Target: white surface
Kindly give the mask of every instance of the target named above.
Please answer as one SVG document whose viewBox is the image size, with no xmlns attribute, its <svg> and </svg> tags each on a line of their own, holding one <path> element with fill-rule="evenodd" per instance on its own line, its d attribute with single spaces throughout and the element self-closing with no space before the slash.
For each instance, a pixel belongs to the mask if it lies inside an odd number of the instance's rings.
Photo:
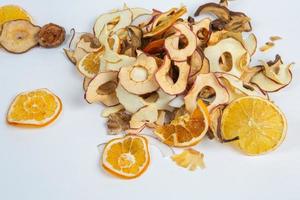
<svg viewBox="0 0 300 200">
<path fill-rule="evenodd" d="M 246 157 L 228 147 L 212 141 L 206 141 L 197 146 L 205 155 L 206 169 L 192 172 L 179 168 L 168 159 L 162 157 L 158 150 L 152 146 L 151 151 L 152 162 L 147 172 L 139 179 L 128 181 L 120 180 L 104 173 L 98 165 L 99 155 L 96 145 L 108 139 L 103 125 L 104 121 L 100 116 L 101 110 L 100 105 L 89 105 L 83 100 L 82 79 L 75 69 L 65 57 L 61 48 L 51 50 L 36 48 L 25 54 L 21 55 L 10 54 L 0 51 L 0 97 L 0 113 L 1 117 L 0 128 L 0 199 L 7 200 L 58 200 L 135 199 L 227 199 L 233 200 L 272 199 L 280 199 L 296 200 L 300 199 L 299 185 L 300 175 L 300 136 L 299 132 L 300 94 L 299 66 L 294 66 L 294 80 L 290 86 L 277 94 L 271 95 L 272 99 L 277 103 L 287 116 L 289 127 L 286 139 L 277 151 L 264 156 L 254 157 Z M 299 21 L 300 2 L 295 0 L 276 1 L 272 0 L 237 0 L 231 3 L 231 9 L 245 11 L 252 18 L 254 31 L 257 35 L 260 44 L 266 42 L 269 36 L 274 35 L 282 36 L 283 40 L 276 42 L 276 47 L 264 56 L 258 54 L 255 59 L 271 59 L 278 52 L 286 62 L 296 61 L 299 65 L 299 39 L 300 34 Z M 50 22 L 58 23 L 66 27 L 68 32 L 73 26 L 79 31 L 90 31 L 97 15 L 114 8 L 121 7 L 123 2 L 119 1 L 84 0 L 80 1 L 63 0 L 1 0 L 1 4 L 19 4 L 30 12 L 36 21 L 40 25 Z M 24 129 L 11 127 L 5 124 L 5 115 L 11 101 L 17 93 L 43 87 L 48 88 L 61 97 L 64 106 L 62 116 L 53 124 L 43 129 Z M 156 1 L 127 0 L 127 5 L 132 6 L 140 6 L 165 10 L 172 6 L 187 5 L 191 15 L 198 5 L 207 1 L 178 0 L 168 1 L 164 0 Z"/>
</svg>

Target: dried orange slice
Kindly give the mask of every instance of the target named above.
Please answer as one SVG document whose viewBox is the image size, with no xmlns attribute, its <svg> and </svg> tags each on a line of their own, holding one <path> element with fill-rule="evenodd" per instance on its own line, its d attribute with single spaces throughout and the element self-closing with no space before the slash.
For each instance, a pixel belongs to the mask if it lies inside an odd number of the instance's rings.
<svg viewBox="0 0 300 200">
<path fill-rule="evenodd" d="M 19 125 L 22 126 L 42 127 L 47 125 L 54 121 L 58 117 L 61 112 L 62 108 L 62 104 L 60 99 L 55 95 L 47 89 L 39 89 L 32 91 L 28 92 L 24 92 L 20 94 L 15 98 L 10 107 L 7 116 L 7 122 L 12 125 L 17 126 Z"/>
<path fill-rule="evenodd" d="M 185 147 L 192 146 L 200 142 L 205 135 L 208 130 L 209 124 L 209 113 L 206 106 L 199 98 L 197 107 L 192 114 L 187 113 L 176 117 L 170 124 L 165 125 L 161 126 L 157 126 L 154 132 L 158 137 L 161 141 L 170 146 L 179 147 Z"/>
<path fill-rule="evenodd" d="M 148 147 L 148 143 L 147 139 L 142 136 L 134 135 L 126 135 L 125 137 L 121 138 L 114 139 L 108 142 L 104 148 L 102 158 L 102 164 L 105 170 L 112 174 L 122 178 L 129 179 L 135 178 L 141 175 L 147 168 L 149 164 L 150 160 L 149 152 Z"/>
<path fill-rule="evenodd" d="M 78 62 L 77 67 L 80 73 L 86 77 L 89 78 L 93 78 L 99 73 L 100 67 L 100 59 L 103 54 L 103 52 L 105 51 L 101 50 L 97 52 L 92 52 L 87 54 Z"/>
<path fill-rule="evenodd" d="M 221 130 L 222 134 L 225 139 L 229 139 L 238 137 L 240 139 L 231 142 L 245 153 L 249 155 L 257 155 L 261 154 L 266 153 L 275 149 L 281 144 L 285 137 L 287 128 L 287 123 L 283 113 L 279 109 L 279 108 L 269 101 L 258 97 L 250 96 L 246 96 L 238 99 L 234 101 L 224 110 L 221 123 Z"/>
<path fill-rule="evenodd" d="M 31 23 L 32 21 L 32 19 L 30 15 L 22 8 L 18 6 L 14 5 L 5 5 L 0 7 L 0 26 L 5 23 L 9 21 L 21 19 L 30 21 Z"/>
</svg>

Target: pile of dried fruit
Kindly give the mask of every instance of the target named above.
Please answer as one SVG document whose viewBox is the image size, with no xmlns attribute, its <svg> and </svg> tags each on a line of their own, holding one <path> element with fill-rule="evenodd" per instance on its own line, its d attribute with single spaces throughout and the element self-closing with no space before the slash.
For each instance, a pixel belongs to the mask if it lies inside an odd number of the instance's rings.
<svg viewBox="0 0 300 200">
<path fill-rule="evenodd" d="M 17 54 L 24 53 L 35 47 L 39 45 L 45 48 L 51 48 L 56 47 L 60 45 L 64 42 L 65 38 L 65 32 L 64 28 L 52 23 L 46 25 L 42 27 L 33 24 L 33 21 L 29 14 L 23 9 L 21 7 L 12 5 L 8 5 L 0 7 L 0 46 L 4 48 L 6 51 Z"/>
<path fill-rule="evenodd" d="M 195 13 L 195 18 L 204 13 L 211 13 L 213 17 L 197 20 L 192 17 L 185 19 L 181 18 L 188 10 L 184 7 L 171 9 L 165 12 L 154 9 L 150 11 L 142 8 L 125 8 L 100 15 L 96 21 L 92 33 L 78 33 L 74 31 L 69 47 L 65 52 L 68 57 L 84 77 L 85 100 L 89 103 L 101 103 L 107 106 L 102 113 L 103 117 L 107 117 L 108 133 L 113 134 L 126 133 L 126 137 L 112 140 L 105 146 L 102 159 L 102 164 L 107 171 L 124 178 L 133 178 L 138 176 L 146 169 L 149 162 L 147 139 L 140 135 L 142 130 L 146 127 L 152 128 L 155 135 L 160 141 L 171 147 L 189 147 L 199 143 L 206 135 L 223 143 L 230 142 L 248 155 L 259 155 L 275 149 L 283 140 L 286 132 L 286 121 L 284 116 L 276 106 L 269 101 L 268 93 L 277 91 L 288 85 L 292 79 L 290 68 L 291 64 L 285 64 L 278 55 L 274 61 L 262 61 L 260 66 L 251 66 L 251 60 L 257 49 L 257 40 L 254 34 L 250 33 L 245 37 L 246 32 L 251 32 L 252 28 L 249 17 L 243 13 L 232 11 L 227 8 L 227 2 L 222 0 L 220 4 L 210 3 L 200 6 Z M 202 154 L 192 149 L 187 149 L 183 153 L 173 156 L 173 160 L 179 165 L 193 170 L 199 167 L 203 167 Z"/>
</svg>

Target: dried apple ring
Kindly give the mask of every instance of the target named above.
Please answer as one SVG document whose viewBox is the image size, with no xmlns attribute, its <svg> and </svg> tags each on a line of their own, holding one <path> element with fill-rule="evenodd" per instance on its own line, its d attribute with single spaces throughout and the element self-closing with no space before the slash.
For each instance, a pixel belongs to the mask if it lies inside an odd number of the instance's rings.
<svg viewBox="0 0 300 200">
<path fill-rule="evenodd" d="M 134 94 L 136 94 L 140 95 L 150 93 L 157 90 L 159 86 L 155 79 L 155 74 L 158 68 L 156 62 L 154 58 L 143 53 L 138 56 L 138 57 L 134 65 L 127 67 L 122 67 L 120 71 L 119 76 L 120 84 L 128 91 Z"/>
</svg>

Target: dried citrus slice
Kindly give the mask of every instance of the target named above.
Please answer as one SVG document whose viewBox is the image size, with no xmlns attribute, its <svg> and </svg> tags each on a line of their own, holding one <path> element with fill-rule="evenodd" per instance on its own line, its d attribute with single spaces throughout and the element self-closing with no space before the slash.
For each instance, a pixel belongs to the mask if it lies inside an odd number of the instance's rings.
<svg viewBox="0 0 300 200">
<path fill-rule="evenodd" d="M 62 109 L 62 104 L 60 99 L 55 95 L 47 89 L 38 89 L 33 91 L 28 92 L 24 92 L 20 94 L 15 98 L 10 107 L 7 116 L 7 122 L 12 125 L 16 126 L 20 125 L 36 127 L 42 127 L 47 125 L 54 121 L 59 115 Z"/>
<path fill-rule="evenodd" d="M 31 22 L 32 22 L 32 18 L 31 17 L 25 10 L 18 6 L 14 5 L 5 5 L 0 7 L 0 26 L 5 23 L 9 21 L 21 19 L 30 21 Z"/>
<path fill-rule="evenodd" d="M 275 149 L 281 144 L 285 137 L 286 132 L 287 128 L 287 123 L 283 113 L 279 109 L 279 108 L 269 101 L 258 97 L 250 96 L 246 96 L 238 99 L 234 101 L 224 110 L 221 123 L 221 131 L 224 138 L 227 139 L 238 137 L 240 138 L 232 143 L 240 149 L 245 153 L 249 155 L 257 155 L 265 153 Z"/>
<path fill-rule="evenodd" d="M 201 141 L 201 140 L 205 135 L 208 129 L 209 125 L 209 113 L 206 106 L 199 98 L 197 107 L 192 114 L 187 113 L 178 116 L 169 124 L 161 126 L 157 126 L 154 132 L 159 138 L 161 141 L 170 146 L 181 147 L 185 147 L 192 146 L 196 144 Z"/>
<path fill-rule="evenodd" d="M 92 52 L 87 54 L 81 59 L 77 65 L 77 67 L 80 73 L 84 75 L 84 76 L 88 78 L 92 78 L 96 76 L 99 72 L 100 64 L 100 59 L 103 54 L 103 52 L 105 51 L 101 50 L 97 52 Z"/>
<path fill-rule="evenodd" d="M 141 136 L 135 135 L 127 135 L 122 138 L 117 138 L 112 140 L 108 142 L 104 148 L 102 158 L 102 164 L 105 170 L 112 174 L 122 178 L 129 179 L 135 178 L 141 175 L 147 168 L 149 164 L 150 160 L 149 152 L 148 147 L 148 143 L 147 139 Z"/>
</svg>

